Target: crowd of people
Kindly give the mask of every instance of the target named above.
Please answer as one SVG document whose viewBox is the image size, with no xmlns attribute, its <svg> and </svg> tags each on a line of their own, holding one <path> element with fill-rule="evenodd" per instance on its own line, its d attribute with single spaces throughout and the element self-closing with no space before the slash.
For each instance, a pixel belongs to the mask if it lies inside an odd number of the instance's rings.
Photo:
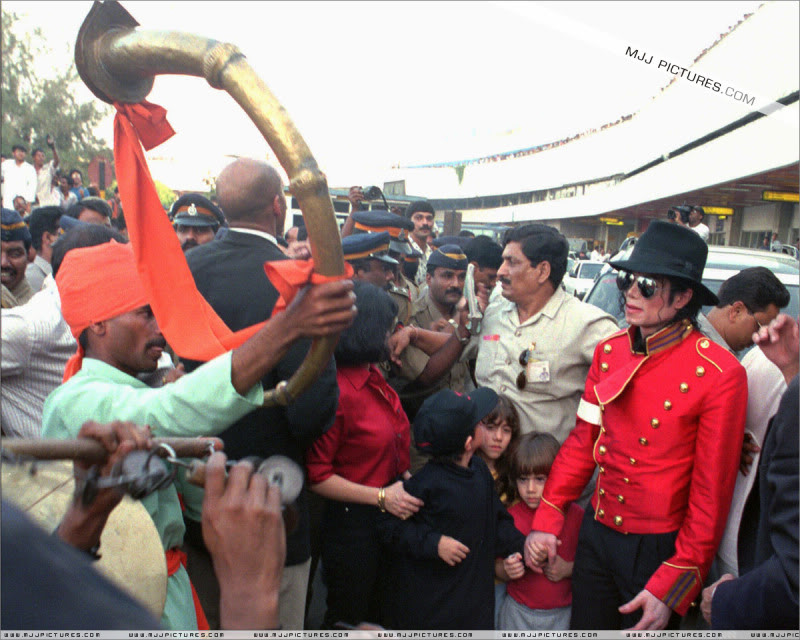
<svg viewBox="0 0 800 640">
<path fill-rule="evenodd" d="M 150 237 L 169 269 L 154 271 L 169 284 L 154 292 L 125 233 L 121 201 L 110 202 L 56 185 L 58 155 L 49 164 L 36 149 L 34 181 L 48 189 L 23 192 L 24 147 L 3 163 L 4 195 L 40 206 L 2 210 L 2 435 L 35 439 L 93 437 L 110 456 L 92 471 L 102 478 L 130 451 L 152 449 L 152 437 L 220 437 L 225 450 L 210 457 L 204 490 L 179 478 L 141 499 L 158 532 L 168 566 L 166 604 L 158 621 L 93 571 L 102 529 L 121 496 L 109 488 L 71 505 L 54 537 L 39 536 L 25 518 L 3 499 L 2 628 L 304 629 L 318 570 L 324 582 L 325 629 L 796 629 L 798 621 L 798 322 L 780 311 L 790 303 L 787 288 L 766 267 L 745 268 L 714 293 L 701 282 L 708 248 L 696 224 L 653 220 L 625 258 L 612 259 L 627 326 L 562 289 L 570 245 L 557 228 L 535 223 L 510 228 L 500 244 L 486 236 L 436 236 L 431 203 L 415 200 L 402 212 L 362 210 L 362 189 L 350 188 L 351 211 L 340 236 L 346 276 L 318 279 L 310 274 L 311 242 L 304 226 L 286 228 L 286 202 L 280 173 L 264 162 L 239 158 L 220 172 L 214 201 L 200 194 L 184 194 L 168 211 L 174 237 Z M 264 406 L 263 395 L 299 371 L 313 340 L 338 335 L 334 353 L 299 396 Z M 284 456 L 304 469 L 305 483 L 287 518 L 282 518 L 279 491 L 253 469 L 272 456 Z M 78 576 L 94 576 L 86 593 L 53 596 Z M 56 574 L 40 571 L 53 557 L 61 558 Z"/>
<path fill-rule="evenodd" d="M 28 151 L 27 147 L 21 144 L 12 145 L 11 158 L 2 157 L 2 201 L 4 207 L 12 206 L 23 218 L 30 214 L 33 208 L 47 206 L 58 206 L 65 212 L 75 204 L 88 197 L 99 197 L 100 193 L 96 186 L 84 186 L 83 181 L 83 174 L 78 168 L 73 168 L 68 171 L 62 169 L 55 141 L 49 134 L 45 139 L 53 159 L 47 161 L 45 150 L 38 148 L 33 149 L 32 156 L 33 164 L 26 162 Z"/>
</svg>

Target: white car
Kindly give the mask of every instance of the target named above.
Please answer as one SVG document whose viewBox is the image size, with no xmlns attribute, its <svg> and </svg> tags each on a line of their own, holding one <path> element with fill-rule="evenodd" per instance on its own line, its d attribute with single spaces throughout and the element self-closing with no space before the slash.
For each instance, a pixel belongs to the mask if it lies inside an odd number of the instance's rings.
<svg viewBox="0 0 800 640">
<path fill-rule="evenodd" d="M 564 278 L 562 283 L 566 292 L 582 300 L 586 293 L 591 287 L 596 277 L 607 263 L 600 261 L 578 260 L 573 264 Z"/>
</svg>

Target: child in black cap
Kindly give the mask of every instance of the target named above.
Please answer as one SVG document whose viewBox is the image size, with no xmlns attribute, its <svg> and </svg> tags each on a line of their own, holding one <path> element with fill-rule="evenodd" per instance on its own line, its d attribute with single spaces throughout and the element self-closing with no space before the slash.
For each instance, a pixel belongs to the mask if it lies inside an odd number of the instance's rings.
<svg viewBox="0 0 800 640">
<path fill-rule="evenodd" d="M 467 395 L 443 390 L 427 398 L 418 412 L 413 427 L 417 449 L 434 456 L 421 470 L 404 483 L 406 491 L 422 500 L 425 505 L 411 519 L 402 520 L 386 514 L 380 524 L 380 536 L 396 558 L 390 577 L 395 596 L 387 605 L 386 620 L 390 629 L 494 629 L 494 559 L 522 551 L 524 539 L 498 497 L 490 471 L 482 459 L 473 455 L 480 445 L 484 431 L 480 423 L 496 406 L 498 399 L 495 392 L 487 388 L 478 388 Z"/>
</svg>

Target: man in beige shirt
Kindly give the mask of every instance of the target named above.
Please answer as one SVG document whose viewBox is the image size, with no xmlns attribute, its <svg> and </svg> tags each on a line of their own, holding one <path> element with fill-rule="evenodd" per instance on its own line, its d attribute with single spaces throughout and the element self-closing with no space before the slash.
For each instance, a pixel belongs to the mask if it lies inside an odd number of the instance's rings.
<svg viewBox="0 0 800 640">
<path fill-rule="evenodd" d="M 576 413 L 596 345 L 601 340 L 618 330 L 615 320 L 608 314 L 567 294 L 560 286 L 566 269 L 569 246 L 564 236 L 552 227 L 540 224 L 529 224 L 514 229 L 507 237 L 498 279 L 502 287 L 502 295 L 495 298 L 485 312 L 478 341 L 476 377 L 479 386 L 487 386 L 510 398 L 519 412 L 522 432 L 543 431 L 551 434 L 562 443 L 575 425 Z"/>
</svg>

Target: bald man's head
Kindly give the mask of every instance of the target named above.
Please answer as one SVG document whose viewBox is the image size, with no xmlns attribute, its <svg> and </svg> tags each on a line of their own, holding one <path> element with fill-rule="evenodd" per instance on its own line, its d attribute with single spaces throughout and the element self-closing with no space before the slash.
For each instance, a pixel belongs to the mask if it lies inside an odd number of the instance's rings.
<svg viewBox="0 0 800 640">
<path fill-rule="evenodd" d="M 264 162 L 252 159 L 242 158 L 225 167 L 216 181 L 216 191 L 219 204 L 232 226 L 238 223 L 271 227 L 270 232 L 282 231 L 286 209 L 281 177 L 275 169 Z"/>
</svg>

